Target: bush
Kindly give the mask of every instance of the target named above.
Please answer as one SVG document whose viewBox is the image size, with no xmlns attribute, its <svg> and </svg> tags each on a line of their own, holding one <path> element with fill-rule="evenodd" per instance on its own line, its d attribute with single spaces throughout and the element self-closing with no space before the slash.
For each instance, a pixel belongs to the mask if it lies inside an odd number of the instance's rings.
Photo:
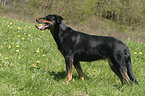
<svg viewBox="0 0 145 96">
<path fill-rule="evenodd" d="M 16 0 L 9 2 L 8 1 L 10 0 L 0 0 L 4 6 L 0 6 L 1 7 L 0 12 L 5 12 L 9 10 L 9 12 L 13 12 L 27 17 L 33 18 L 33 16 L 37 16 L 51 14 L 59 14 L 61 15 L 69 21 L 66 21 L 75 24 L 79 22 L 85 22 L 87 18 L 98 17 L 109 19 L 116 22 L 117 23 L 125 25 L 129 25 L 144 26 L 145 14 L 144 0 L 68 0 L 42 0 L 44 1 L 36 0 Z M 5 9 L 9 8 L 8 9 L 8 10 Z M 73 21 L 72 19 L 73 17 Z"/>
</svg>

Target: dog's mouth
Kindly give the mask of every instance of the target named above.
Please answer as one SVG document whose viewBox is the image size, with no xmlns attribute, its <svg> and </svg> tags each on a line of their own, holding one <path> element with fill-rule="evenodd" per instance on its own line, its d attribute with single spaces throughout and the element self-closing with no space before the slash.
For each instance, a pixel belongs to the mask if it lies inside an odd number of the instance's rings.
<svg viewBox="0 0 145 96">
<path fill-rule="evenodd" d="M 34 26 L 37 28 L 41 30 L 47 29 L 49 26 L 50 25 L 45 25 L 47 24 L 43 25 L 39 27 L 36 25 Z"/>
<path fill-rule="evenodd" d="M 34 26 L 40 30 L 51 29 L 51 28 L 54 24 L 54 22 L 53 21 L 49 21 L 39 18 L 41 19 L 36 19 L 37 22 L 41 24 L 43 24 L 43 25 L 39 27 L 36 25 Z"/>
</svg>

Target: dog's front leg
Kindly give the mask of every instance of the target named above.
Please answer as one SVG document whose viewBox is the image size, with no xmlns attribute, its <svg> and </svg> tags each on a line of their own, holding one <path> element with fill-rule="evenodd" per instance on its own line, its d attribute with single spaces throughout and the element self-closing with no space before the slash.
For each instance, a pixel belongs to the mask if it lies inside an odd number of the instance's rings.
<svg viewBox="0 0 145 96">
<path fill-rule="evenodd" d="M 71 79 L 72 81 L 72 69 L 73 59 L 70 55 L 70 57 L 66 57 L 65 59 L 66 65 L 67 77 L 66 84 L 68 84 Z"/>
</svg>

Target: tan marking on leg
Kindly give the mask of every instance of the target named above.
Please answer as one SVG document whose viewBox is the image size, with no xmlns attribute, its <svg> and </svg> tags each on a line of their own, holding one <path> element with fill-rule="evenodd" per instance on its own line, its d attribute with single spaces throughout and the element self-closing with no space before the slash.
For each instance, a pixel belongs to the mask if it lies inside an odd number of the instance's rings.
<svg viewBox="0 0 145 96">
<path fill-rule="evenodd" d="M 114 65 L 109 58 L 108 60 L 110 67 L 114 66 Z"/>
<path fill-rule="evenodd" d="M 128 85 L 130 81 L 131 81 L 127 73 L 127 69 L 123 70 L 123 74 L 122 72 L 120 72 L 123 78 L 124 79 L 125 79 Z M 124 82 L 125 84 L 125 81 Z"/>
<path fill-rule="evenodd" d="M 127 73 L 127 70 L 125 73 L 128 84 L 130 83 L 128 82 L 132 82 L 129 77 Z"/>
<path fill-rule="evenodd" d="M 68 71 L 66 83 L 68 86 L 69 81 L 73 80 L 72 79 L 72 70 L 73 58 L 72 60 L 70 70 Z"/>
<path fill-rule="evenodd" d="M 67 75 L 67 79 L 66 82 L 68 86 L 69 81 L 73 80 L 72 79 L 72 72 L 69 71 Z"/>
</svg>

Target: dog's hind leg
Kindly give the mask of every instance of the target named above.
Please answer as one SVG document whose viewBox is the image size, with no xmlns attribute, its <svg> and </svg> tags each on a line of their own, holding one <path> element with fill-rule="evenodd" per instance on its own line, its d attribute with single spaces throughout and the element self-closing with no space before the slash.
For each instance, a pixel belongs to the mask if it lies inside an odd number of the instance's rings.
<svg viewBox="0 0 145 96">
<path fill-rule="evenodd" d="M 125 81 L 129 84 L 135 82 L 137 85 L 138 83 L 138 82 L 134 76 L 132 70 L 131 57 L 129 50 L 128 51 L 124 50 L 122 54 L 120 52 L 121 56 L 117 63 L 118 63 L 120 72 L 124 80 L 123 83 L 125 83 Z"/>
<path fill-rule="evenodd" d="M 83 81 L 84 79 L 84 75 L 80 64 L 79 61 L 74 61 L 74 63 L 73 64 L 77 71 L 79 75 L 82 79 Z"/>
<path fill-rule="evenodd" d="M 123 79 L 122 75 L 121 75 L 119 70 L 116 65 L 115 63 L 114 65 L 110 59 L 108 59 L 109 65 L 113 72 L 118 76 L 122 83 L 123 83 Z"/>
<path fill-rule="evenodd" d="M 125 66 L 124 66 L 120 68 L 119 69 L 121 74 L 123 78 L 123 82 L 122 83 L 124 84 L 126 80 L 127 84 L 131 84 L 129 83 L 132 82 L 129 77 L 127 73 L 127 70 Z"/>
<path fill-rule="evenodd" d="M 110 67 L 113 67 L 110 69 L 115 70 L 114 71 L 118 77 L 119 77 L 123 85 L 126 81 L 127 84 L 133 83 L 132 82 L 129 77 L 127 72 L 128 70 L 127 69 L 127 65 L 124 58 L 120 57 L 119 59 L 115 58 L 112 60 L 114 60 L 113 64 L 115 65 Z M 123 55 L 123 57 L 124 57 L 124 56 Z M 113 68 L 114 68 L 115 69 L 113 69 Z M 116 71 L 117 72 L 115 72 L 115 71 Z"/>
<path fill-rule="evenodd" d="M 137 85 L 138 83 L 138 82 L 133 73 L 132 70 L 131 58 L 130 55 L 128 59 L 127 57 L 128 60 L 126 61 L 127 65 L 127 73 L 131 81 L 136 83 Z"/>
<path fill-rule="evenodd" d="M 131 81 L 127 73 L 127 69 L 126 66 L 122 65 L 117 64 L 119 65 L 115 64 L 113 64 L 109 58 L 109 64 L 113 72 L 118 76 L 122 83 L 123 85 L 126 81 L 129 85 L 129 81 L 130 83 Z"/>
</svg>

